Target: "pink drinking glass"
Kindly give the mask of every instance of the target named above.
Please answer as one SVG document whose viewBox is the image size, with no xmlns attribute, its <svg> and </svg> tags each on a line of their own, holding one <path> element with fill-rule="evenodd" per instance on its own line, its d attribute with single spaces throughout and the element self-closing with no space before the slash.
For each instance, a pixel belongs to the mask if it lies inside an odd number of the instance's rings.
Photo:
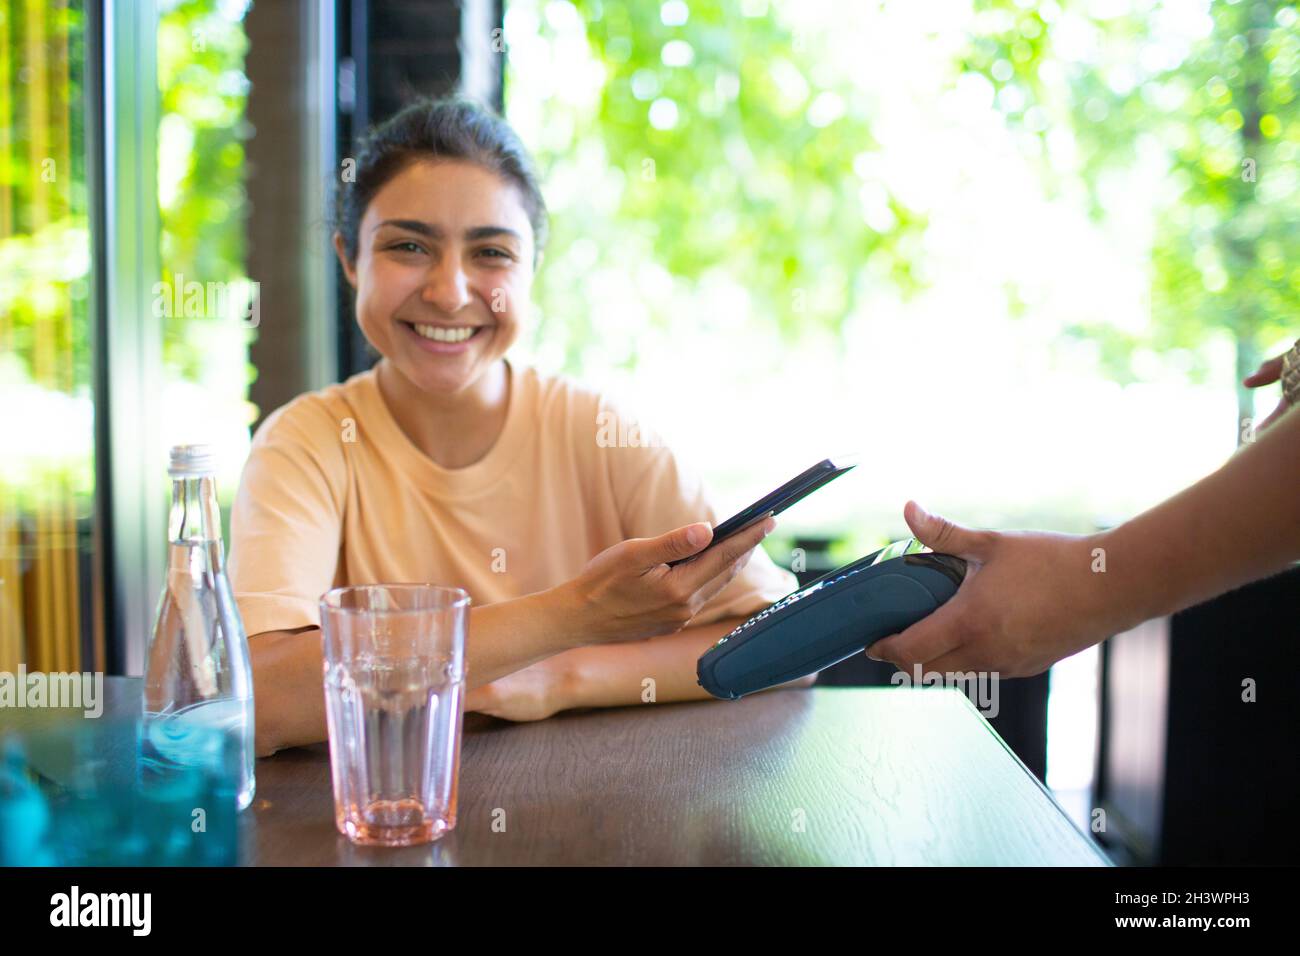
<svg viewBox="0 0 1300 956">
<path fill-rule="evenodd" d="M 400 846 L 431 842 L 455 827 L 465 677 L 464 648 L 470 599 L 464 590 L 425 584 L 373 584 L 331 589 L 320 601 L 329 746 L 337 828 L 353 842 L 367 845 Z"/>
</svg>

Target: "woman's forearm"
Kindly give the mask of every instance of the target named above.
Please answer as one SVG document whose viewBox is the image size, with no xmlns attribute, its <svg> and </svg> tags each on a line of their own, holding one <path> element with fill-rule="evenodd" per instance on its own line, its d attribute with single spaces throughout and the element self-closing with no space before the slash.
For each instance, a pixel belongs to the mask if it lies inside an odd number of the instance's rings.
<svg viewBox="0 0 1300 956">
<path fill-rule="evenodd" d="M 472 689 L 556 654 L 578 648 L 589 640 L 586 621 L 581 604 L 565 585 L 516 599 L 470 609 L 466 653 L 466 689 Z"/>
<path fill-rule="evenodd" d="M 677 634 L 640 641 L 580 647 L 558 656 L 555 663 L 565 662 L 571 679 L 570 707 L 613 707 L 643 703 L 714 699 L 698 684 L 696 668 L 698 658 L 721 637 L 733 630 L 745 618 L 730 618 L 711 624 L 685 628 Z M 816 681 L 814 675 L 791 682 L 788 686 L 809 686 Z"/>
<path fill-rule="evenodd" d="M 675 633 L 735 576 L 747 555 L 776 524 L 770 518 L 734 535 L 706 554 L 675 568 L 668 564 L 697 554 L 709 544 L 709 525 L 700 521 L 652 538 L 627 539 L 597 554 L 576 578 L 548 590 L 497 604 L 470 609 L 465 661 L 467 690 L 471 691 L 558 654 L 587 644 Z M 257 713 L 257 753 L 268 754 L 279 748 L 316 742 L 326 738 L 322 675 L 322 650 L 318 628 L 259 633 L 250 639 Z"/>
<path fill-rule="evenodd" d="M 1300 558 L 1300 411 L 1292 410 L 1215 472 L 1170 499 L 1095 539 L 1105 553 L 1107 583 L 1114 582 L 1114 605 L 1119 613 L 1113 625 L 1120 630 L 1211 598 L 1240 585 L 1278 571 Z"/>
</svg>

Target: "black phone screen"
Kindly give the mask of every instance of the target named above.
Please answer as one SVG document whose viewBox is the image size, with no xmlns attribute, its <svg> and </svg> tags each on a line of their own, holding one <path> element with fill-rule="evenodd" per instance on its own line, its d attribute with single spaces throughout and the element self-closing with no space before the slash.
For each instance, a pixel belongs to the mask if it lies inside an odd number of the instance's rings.
<svg viewBox="0 0 1300 956">
<path fill-rule="evenodd" d="M 671 567 L 700 556 L 727 538 L 770 516 L 779 514 L 821 487 L 856 467 L 856 463 L 842 458 L 826 459 L 819 462 L 715 527 L 712 540 L 703 550 L 687 558 L 669 563 Z"/>
</svg>

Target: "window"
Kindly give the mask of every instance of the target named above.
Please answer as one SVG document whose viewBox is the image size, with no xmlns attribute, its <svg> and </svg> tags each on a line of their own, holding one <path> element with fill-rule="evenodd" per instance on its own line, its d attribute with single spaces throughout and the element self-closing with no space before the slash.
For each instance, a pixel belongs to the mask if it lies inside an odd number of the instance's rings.
<svg viewBox="0 0 1300 956">
<path fill-rule="evenodd" d="M 92 610 L 95 470 L 92 338 L 90 307 L 92 264 L 86 167 L 86 18 L 83 3 L 2 5 L 0 11 L 0 448 L 0 637 L 0 670 L 15 671 L 22 662 L 31 670 L 69 670 L 103 667 L 103 631 L 96 627 Z"/>
<path fill-rule="evenodd" d="M 247 144 L 250 139 L 247 0 L 165 0 L 144 4 L 86 2 L 56 4 L 0 3 L 0 408 L 0 623 L 0 671 L 96 669 L 139 674 L 161 580 L 169 488 L 165 452 L 175 442 L 208 442 L 218 446 L 221 502 L 227 517 L 257 411 L 248 398 L 254 371 L 248 358 L 261 320 L 260 284 L 250 276 Z M 280 258 L 270 242 L 258 261 L 274 288 L 315 283 L 312 314 L 284 320 L 268 360 L 297 360 L 300 338 L 332 338 L 324 255 L 305 268 L 301 249 Z M 328 13 L 289 10 L 289 26 L 311 26 L 293 56 L 266 41 L 260 54 L 295 69 L 311 55 L 311 82 L 289 84 L 319 102 L 295 113 L 315 119 L 334 102 L 321 94 L 321 78 L 333 64 Z M 321 142 L 302 143 L 277 130 L 276 159 L 297 145 L 314 153 L 302 168 L 322 169 L 329 161 Z M 319 219 L 326 183 L 303 191 L 302 205 Z M 284 27 L 282 7 L 264 17 L 271 38 Z M 310 327 L 297 341 L 283 331 Z M 332 364 L 325 353 L 312 370 Z"/>
</svg>

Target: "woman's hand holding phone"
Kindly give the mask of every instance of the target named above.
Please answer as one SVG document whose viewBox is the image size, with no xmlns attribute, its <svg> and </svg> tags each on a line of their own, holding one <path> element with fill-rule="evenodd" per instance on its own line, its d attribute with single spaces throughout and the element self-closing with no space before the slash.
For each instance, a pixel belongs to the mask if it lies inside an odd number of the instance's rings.
<svg viewBox="0 0 1300 956">
<path fill-rule="evenodd" d="M 722 590 L 746 564 L 754 549 L 776 526 L 775 519 L 769 518 L 727 539 L 696 559 L 669 568 L 669 563 L 692 557 L 707 548 L 712 539 L 712 528 L 703 522 L 682 527 L 655 538 L 628 539 L 596 555 L 577 578 L 560 587 L 577 616 L 585 643 L 640 639 L 674 633 L 687 625 L 710 599 Z"/>
</svg>

